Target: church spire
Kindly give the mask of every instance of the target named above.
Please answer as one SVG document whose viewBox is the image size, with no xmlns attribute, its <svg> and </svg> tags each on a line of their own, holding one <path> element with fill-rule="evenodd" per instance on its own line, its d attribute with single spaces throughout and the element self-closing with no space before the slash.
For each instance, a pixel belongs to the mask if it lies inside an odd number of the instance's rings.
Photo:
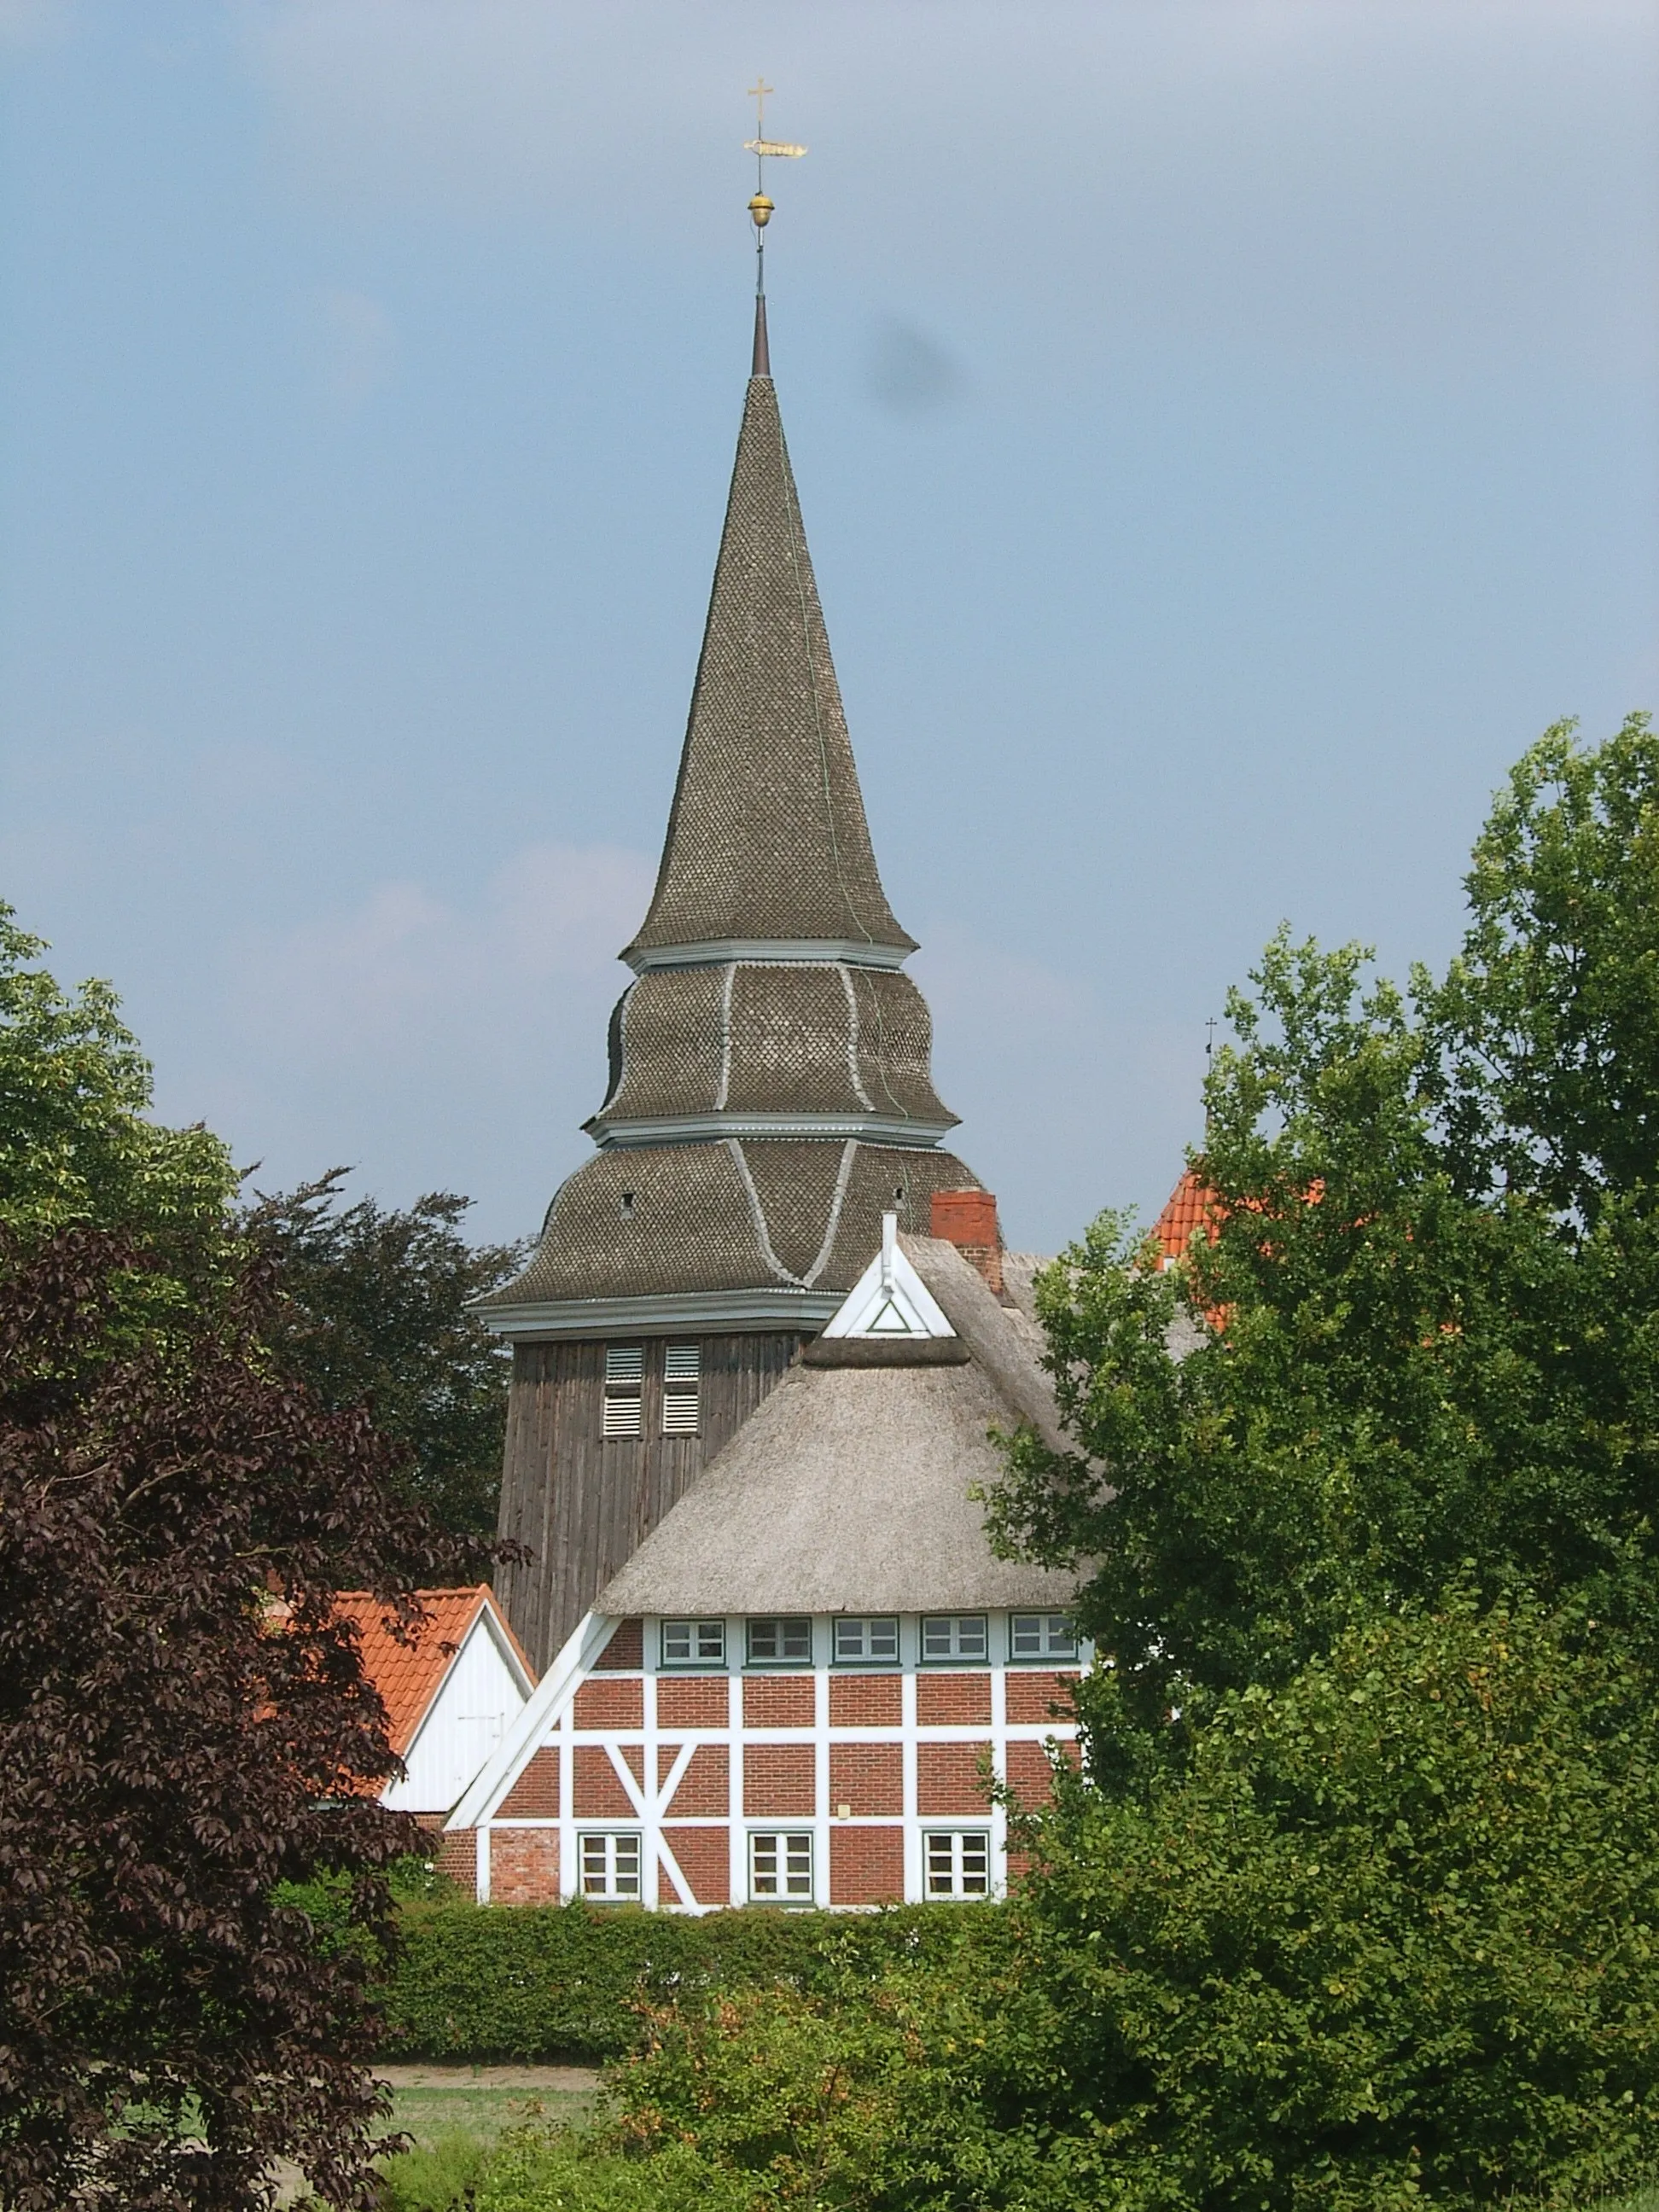
<svg viewBox="0 0 1659 2212">
<path fill-rule="evenodd" d="M 723 957 L 733 946 L 801 953 L 805 945 L 872 966 L 895 967 L 915 945 L 894 919 L 879 879 L 773 384 L 763 366 L 750 377 L 690 718 L 656 889 L 643 927 L 623 956 L 635 969 Z M 763 304 L 757 305 L 757 352 L 764 360 Z"/>
<path fill-rule="evenodd" d="M 764 242 L 774 205 L 763 188 L 765 159 L 804 154 L 805 149 L 764 137 L 764 81 L 756 84 L 757 188 L 748 206 L 757 246 L 757 284 L 751 371 L 686 737 L 655 893 L 643 927 L 623 956 L 636 969 L 720 959 L 738 946 L 752 957 L 838 957 L 875 967 L 896 967 L 915 944 L 894 919 L 878 878 L 771 375 L 764 283 Z"/>
</svg>

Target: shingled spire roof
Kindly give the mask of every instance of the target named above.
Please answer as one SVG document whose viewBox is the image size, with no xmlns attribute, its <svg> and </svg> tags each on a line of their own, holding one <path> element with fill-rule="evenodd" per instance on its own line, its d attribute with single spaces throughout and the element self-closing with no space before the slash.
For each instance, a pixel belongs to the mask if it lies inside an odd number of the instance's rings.
<svg viewBox="0 0 1659 2212">
<path fill-rule="evenodd" d="M 637 972 L 612 1017 L 607 1096 L 586 1127 L 602 1150 L 555 1194 L 536 1255 L 519 1278 L 480 1303 L 493 1327 L 542 1340 L 615 1328 L 819 1327 L 862 1270 L 887 1211 L 907 1230 L 925 1229 L 935 1191 L 978 1188 L 976 1177 L 940 1144 L 957 1121 L 932 1086 L 932 1018 L 901 963 L 915 945 L 890 914 L 876 866 L 766 356 L 763 303 L 757 303 L 756 347 L 709 612 L 663 859 L 647 919 L 624 957 Z"/>
<path fill-rule="evenodd" d="M 788 945 L 805 953 L 892 968 L 915 945 L 891 914 L 878 872 L 764 345 L 761 325 L 744 415 L 686 738 L 656 890 L 642 927 L 623 956 L 637 970 Z"/>
</svg>

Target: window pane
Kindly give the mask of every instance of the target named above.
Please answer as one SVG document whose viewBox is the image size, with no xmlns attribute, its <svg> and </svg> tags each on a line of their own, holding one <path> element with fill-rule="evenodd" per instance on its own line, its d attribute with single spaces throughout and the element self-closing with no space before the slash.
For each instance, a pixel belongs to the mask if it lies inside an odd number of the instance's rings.
<svg viewBox="0 0 1659 2212">
<path fill-rule="evenodd" d="M 1042 1656 L 1044 1644 L 1042 1620 L 1037 1615 L 1014 1615 L 1011 1623 L 1011 1648 L 1017 1657 Z"/>
<path fill-rule="evenodd" d="M 785 1838 L 786 1891 L 788 1895 L 811 1897 L 812 1890 L 811 1870 L 811 1838 L 810 1833 L 796 1833 Z"/>
<path fill-rule="evenodd" d="M 725 1624 L 719 1620 L 706 1621 L 665 1620 L 661 1626 L 661 1663 L 666 1666 L 696 1664 L 725 1665 Z"/>
<path fill-rule="evenodd" d="M 619 1895 L 637 1896 L 640 1893 L 641 1844 L 638 1836 L 627 1835 L 614 1838 L 615 1893 Z"/>
<path fill-rule="evenodd" d="M 866 1623 L 860 1619 L 836 1619 L 834 1626 L 834 1650 L 836 1659 L 840 1662 L 850 1662 L 864 1658 L 866 1651 Z"/>
<path fill-rule="evenodd" d="M 963 1834 L 961 1839 L 961 1890 L 963 1894 L 986 1894 L 988 1890 L 988 1836 L 982 1832 Z"/>
<path fill-rule="evenodd" d="M 811 1656 L 811 1633 L 810 1619 L 781 1619 L 763 1617 L 750 1620 L 747 1625 L 747 1656 L 750 1664 L 810 1663 Z"/>
<path fill-rule="evenodd" d="M 869 1656 L 873 1659 L 897 1660 L 898 1653 L 898 1622 L 895 1617 L 873 1620 L 869 1623 Z"/>
<path fill-rule="evenodd" d="M 1076 1649 L 1075 1632 L 1066 1616 L 1049 1615 L 1047 1620 L 1047 1647 L 1048 1656 L 1074 1656 Z"/>
<path fill-rule="evenodd" d="M 964 1658 L 984 1658 L 988 1650 L 987 1625 L 984 1617 L 964 1617 L 957 1621 L 957 1655 Z"/>
<path fill-rule="evenodd" d="M 953 1656 L 952 1624 L 949 1619 L 933 1619 L 923 1622 L 923 1655 L 928 1658 L 946 1658 Z"/>
<path fill-rule="evenodd" d="M 751 1893 L 757 1895 L 775 1895 L 778 1893 L 778 1878 L 779 1838 L 775 1835 L 757 1835 L 751 1836 Z"/>
</svg>

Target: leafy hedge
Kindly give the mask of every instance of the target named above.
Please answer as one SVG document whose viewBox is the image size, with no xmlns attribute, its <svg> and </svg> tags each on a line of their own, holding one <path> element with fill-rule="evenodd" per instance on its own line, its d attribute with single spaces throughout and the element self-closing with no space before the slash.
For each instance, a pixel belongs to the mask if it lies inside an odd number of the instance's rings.
<svg viewBox="0 0 1659 2212">
<path fill-rule="evenodd" d="M 1012 1920 L 999 1905 L 921 1905 L 852 1916 L 747 1908 L 695 1917 L 585 1906 L 503 1907 L 456 1901 L 404 1905 L 400 1952 L 383 1994 L 386 2057 L 459 2062 L 604 2061 L 630 2048 L 639 2035 L 638 2004 L 676 2000 L 695 2010 L 720 1994 L 781 1984 L 810 1996 L 844 1986 L 849 1976 L 876 1981 L 899 1964 L 958 1967 L 970 1976 L 1007 1959 L 1013 1942 Z"/>
</svg>

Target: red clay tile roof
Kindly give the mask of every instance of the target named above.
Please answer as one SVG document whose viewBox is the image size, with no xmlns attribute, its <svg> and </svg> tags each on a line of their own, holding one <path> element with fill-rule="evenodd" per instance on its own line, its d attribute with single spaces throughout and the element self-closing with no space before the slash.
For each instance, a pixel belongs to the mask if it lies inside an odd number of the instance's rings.
<svg viewBox="0 0 1659 2212">
<path fill-rule="evenodd" d="M 1210 1243 L 1216 1242 L 1217 1231 L 1213 1216 L 1212 1195 L 1190 1169 L 1184 1172 L 1158 1218 L 1152 1232 L 1161 1243 L 1165 1264 L 1185 1255 L 1191 1236 L 1200 1228 L 1206 1230 Z"/>
<path fill-rule="evenodd" d="M 427 1617 L 412 1644 L 399 1642 L 392 1632 L 392 1617 L 368 1592 L 349 1591 L 337 1594 L 337 1609 L 356 1625 L 365 1672 L 373 1680 L 386 1709 L 391 1747 L 400 1758 L 406 1753 L 468 1630 L 487 1603 L 515 1649 L 519 1647 L 486 1584 L 469 1588 L 421 1590 L 416 1595 Z M 533 1682 L 535 1671 L 524 1661 L 527 1674 Z"/>
</svg>

